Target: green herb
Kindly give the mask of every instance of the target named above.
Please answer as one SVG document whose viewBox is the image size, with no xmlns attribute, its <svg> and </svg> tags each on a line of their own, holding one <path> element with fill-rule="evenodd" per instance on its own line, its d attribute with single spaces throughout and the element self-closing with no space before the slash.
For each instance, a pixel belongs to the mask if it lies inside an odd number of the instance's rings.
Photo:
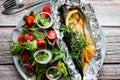
<svg viewBox="0 0 120 80">
<path fill-rule="evenodd" d="M 37 24 L 35 22 L 32 27 L 33 28 L 37 28 Z"/>
<path fill-rule="evenodd" d="M 22 66 L 24 62 L 20 57 L 18 60 L 18 63 Z"/>
<path fill-rule="evenodd" d="M 41 31 L 33 31 L 32 34 L 37 38 L 45 38 L 45 33 Z"/>
<path fill-rule="evenodd" d="M 29 28 L 33 31 L 31 31 L 33 35 L 37 38 L 45 38 L 45 36 L 46 36 L 44 31 L 39 31 L 38 28 Z"/>
<path fill-rule="evenodd" d="M 43 52 L 39 52 L 36 56 L 37 60 L 41 61 L 45 61 L 48 60 L 49 56 L 47 53 Z"/>
<path fill-rule="evenodd" d="M 50 22 L 49 18 L 48 18 L 44 16 L 38 16 L 38 18 L 37 19 L 39 24 L 44 27 L 44 26 L 48 26 L 50 23 Z"/>
<path fill-rule="evenodd" d="M 52 49 L 53 58 L 51 62 L 53 63 L 54 62 L 63 58 L 64 57 L 64 53 L 58 48 L 60 47 L 56 47 Z"/>
<path fill-rule="evenodd" d="M 36 50 L 37 48 L 37 43 L 36 45 L 37 41 L 35 40 L 34 40 L 30 42 L 26 42 L 25 44 L 25 48 L 29 51 Z"/>
<path fill-rule="evenodd" d="M 48 71 L 48 75 L 53 75 L 51 76 L 49 77 L 56 78 L 60 75 L 60 74 L 57 68 L 52 68 Z"/>
<path fill-rule="evenodd" d="M 20 54 L 22 49 L 22 45 L 19 43 L 13 43 L 13 44 L 10 48 L 10 50 L 13 55 Z"/>
<path fill-rule="evenodd" d="M 50 25 L 50 22 L 45 21 L 44 23 L 43 21 L 43 26 L 47 26 Z"/>
<path fill-rule="evenodd" d="M 36 62 L 35 63 L 35 70 L 36 80 L 40 80 L 41 79 L 43 75 L 45 75 L 47 69 L 49 65 L 50 64 L 40 64 Z"/>
<path fill-rule="evenodd" d="M 83 71 L 82 67 L 83 69 L 81 61 L 83 53 L 83 47 L 84 49 L 87 45 L 86 41 L 85 43 L 85 39 L 83 35 L 83 34 L 77 31 L 75 31 L 69 27 L 67 28 L 66 26 L 62 25 L 60 28 L 60 29 L 63 33 L 64 34 L 64 38 L 63 38 L 68 48 L 73 61 L 74 62 L 76 67 L 82 76 L 83 76 L 83 72 L 82 69 Z"/>
<path fill-rule="evenodd" d="M 25 35 L 27 31 L 24 29 L 22 31 L 23 36 L 24 35 Z"/>
<path fill-rule="evenodd" d="M 65 41 L 67 45 L 70 49 L 69 49 L 72 56 L 77 57 L 79 57 L 80 53 L 82 53 L 83 47 L 84 49 L 86 45 L 87 47 L 87 42 L 86 44 L 85 39 L 83 35 L 83 34 L 77 31 L 75 31 L 69 27 L 67 28 L 66 26 L 62 25 L 60 28 L 60 29 L 63 33 L 65 37 L 68 37 L 64 39 L 68 39 L 66 40 Z M 69 42 L 68 43 L 68 41 L 69 41 Z"/>
</svg>

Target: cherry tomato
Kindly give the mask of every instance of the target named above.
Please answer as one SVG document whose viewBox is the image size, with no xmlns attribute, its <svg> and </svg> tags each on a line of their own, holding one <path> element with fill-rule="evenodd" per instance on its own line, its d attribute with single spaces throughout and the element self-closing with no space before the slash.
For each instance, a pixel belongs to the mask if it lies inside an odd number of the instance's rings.
<svg viewBox="0 0 120 80">
<path fill-rule="evenodd" d="M 21 34 L 18 38 L 18 42 L 20 43 L 24 41 L 24 35 Z"/>
<path fill-rule="evenodd" d="M 51 9 L 50 6 L 47 5 L 42 8 L 42 12 L 46 12 L 51 13 Z"/>
<path fill-rule="evenodd" d="M 28 25 L 31 26 L 32 26 L 34 21 L 34 17 L 32 16 L 27 16 L 25 20 Z"/>
<path fill-rule="evenodd" d="M 31 41 L 34 40 L 35 37 L 30 33 L 28 31 L 25 36 L 25 37 L 27 41 Z"/>
<path fill-rule="evenodd" d="M 37 46 L 44 46 L 46 44 L 45 40 L 41 39 L 40 39 L 38 40 L 37 41 Z"/>
<path fill-rule="evenodd" d="M 48 29 L 47 34 L 48 39 L 52 40 L 56 39 L 57 36 L 54 30 L 49 30 Z"/>
<path fill-rule="evenodd" d="M 24 61 L 27 61 L 29 57 L 29 55 L 28 51 L 23 51 L 21 55 L 21 59 Z"/>
</svg>

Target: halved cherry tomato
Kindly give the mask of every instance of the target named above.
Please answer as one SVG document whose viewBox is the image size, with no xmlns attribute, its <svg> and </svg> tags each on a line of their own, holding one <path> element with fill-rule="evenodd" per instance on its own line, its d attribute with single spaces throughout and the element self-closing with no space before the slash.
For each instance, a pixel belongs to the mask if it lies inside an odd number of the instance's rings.
<svg viewBox="0 0 120 80">
<path fill-rule="evenodd" d="M 25 36 L 25 37 L 27 41 L 31 41 L 34 40 L 35 37 L 29 32 L 27 32 Z"/>
<path fill-rule="evenodd" d="M 24 35 L 21 34 L 18 38 L 18 42 L 20 43 L 24 41 Z"/>
<path fill-rule="evenodd" d="M 32 16 L 27 16 L 25 20 L 28 25 L 31 26 L 32 26 L 34 21 L 34 17 Z"/>
<path fill-rule="evenodd" d="M 47 5 L 42 8 L 42 12 L 46 12 L 51 13 L 51 9 L 50 6 Z"/>
<path fill-rule="evenodd" d="M 51 9 L 50 6 L 47 5 L 42 8 L 42 12 L 44 12 L 51 13 Z M 50 16 L 48 14 L 44 14 L 45 18 L 46 17 Z"/>
<path fill-rule="evenodd" d="M 49 30 L 48 29 L 47 34 L 48 39 L 52 40 L 56 39 L 57 36 L 55 31 L 53 30 Z"/>
<path fill-rule="evenodd" d="M 23 61 L 27 61 L 29 57 L 29 52 L 25 50 L 25 51 L 22 52 L 21 57 L 21 58 Z"/>
<path fill-rule="evenodd" d="M 37 41 L 37 46 L 44 46 L 46 44 L 45 40 L 41 39 L 40 39 L 38 40 Z"/>
</svg>

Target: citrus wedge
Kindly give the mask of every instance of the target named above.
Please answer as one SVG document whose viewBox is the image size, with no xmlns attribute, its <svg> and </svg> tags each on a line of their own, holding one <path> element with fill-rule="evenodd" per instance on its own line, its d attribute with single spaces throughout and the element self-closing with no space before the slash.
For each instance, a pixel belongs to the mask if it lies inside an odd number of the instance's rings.
<svg viewBox="0 0 120 80">
<path fill-rule="evenodd" d="M 84 27 L 84 19 L 82 13 L 80 13 L 80 11 L 76 9 L 73 10 L 68 12 L 66 16 L 65 23 L 66 27 L 68 27 L 68 26 L 72 28 L 74 30 L 81 31 L 83 34 L 84 29 L 83 31 Z"/>
</svg>

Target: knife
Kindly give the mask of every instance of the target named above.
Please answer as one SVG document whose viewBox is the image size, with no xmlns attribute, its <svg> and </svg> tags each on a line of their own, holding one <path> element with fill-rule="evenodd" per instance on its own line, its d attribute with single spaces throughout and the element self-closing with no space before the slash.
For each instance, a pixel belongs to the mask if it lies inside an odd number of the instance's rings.
<svg viewBox="0 0 120 80">
<path fill-rule="evenodd" d="M 45 2 L 50 1 L 48 0 L 37 0 L 37 1 L 26 4 L 23 4 L 17 5 L 11 8 L 6 9 L 1 13 L 5 15 L 10 15 L 24 10 L 28 8 L 39 4 Z"/>
</svg>

